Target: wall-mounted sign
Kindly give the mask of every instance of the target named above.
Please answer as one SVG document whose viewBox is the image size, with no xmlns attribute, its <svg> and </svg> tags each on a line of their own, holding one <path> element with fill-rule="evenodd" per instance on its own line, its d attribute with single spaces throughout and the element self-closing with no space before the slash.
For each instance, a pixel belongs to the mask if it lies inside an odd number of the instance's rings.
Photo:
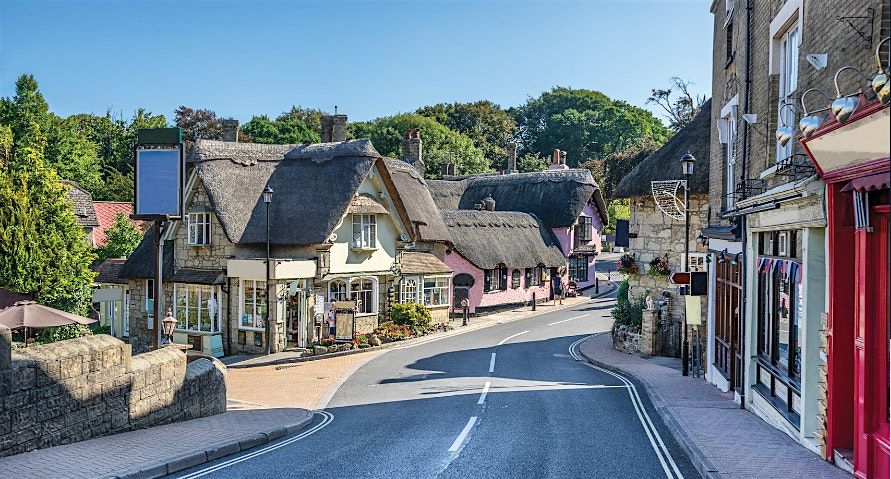
<svg viewBox="0 0 891 479">
<path fill-rule="evenodd" d="M 182 148 L 174 148 L 150 149 L 137 149 L 135 153 L 135 194 L 134 217 L 146 219 L 159 218 L 182 218 L 183 174 Z"/>
</svg>

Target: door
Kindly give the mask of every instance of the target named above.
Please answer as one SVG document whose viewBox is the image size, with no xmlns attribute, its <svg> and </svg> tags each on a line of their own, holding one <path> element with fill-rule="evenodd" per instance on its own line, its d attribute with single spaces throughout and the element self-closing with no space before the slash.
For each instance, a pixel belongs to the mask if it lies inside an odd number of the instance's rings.
<svg viewBox="0 0 891 479">
<path fill-rule="evenodd" d="M 307 294 L 302 281 L 296 281 L 289 284 L 288 304 L 287 313 L 287 324 L 289 339 L 295 343 L 298 347 L 308 347 L 307 332 Z"/>
<path fill-rule="evenodd" d="M 889 286 L 889 262 L 888 241 L 889 237 L 888 204 L 872 208 L 870 220 L 872 231 L 863 227 L 856 232 L 855 329 L 854 351 L 855 375 L 855 442 L 854 461 L 855 473 L 860 477 L 874 478 L 889 477 L 889 390 L 888 364 L 889 356 L 888 290 Z"/>
</svg>

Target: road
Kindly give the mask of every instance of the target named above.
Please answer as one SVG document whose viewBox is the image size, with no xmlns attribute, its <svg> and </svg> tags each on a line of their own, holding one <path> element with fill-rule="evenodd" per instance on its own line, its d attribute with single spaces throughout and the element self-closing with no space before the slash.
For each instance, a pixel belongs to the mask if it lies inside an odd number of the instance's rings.
<svg viewBox="0 0 891 479">
<path fill-rule="evenodd" d="M 699 476 L 660 421 L 639 385 L 633 389 L 622 379 L 578 361 L 573 345 L 589 335 L 608 331 L 613 298 L 602 298 L 561 310 L 400 349 L 392 349 L 362 366 L 343 383 L 312 427 L 299 436 L 200 466 L 176 475 L 181 478 L 222 478 L 227 477 L 276 478 L 294 477 L 335 478 L 374 477 L 409 478 L 502 478 L 517 477 L 544 478 L 695 478 Z M 634 391 L 639 392 L 642 400 L 636 405 Z"/>
</svg>

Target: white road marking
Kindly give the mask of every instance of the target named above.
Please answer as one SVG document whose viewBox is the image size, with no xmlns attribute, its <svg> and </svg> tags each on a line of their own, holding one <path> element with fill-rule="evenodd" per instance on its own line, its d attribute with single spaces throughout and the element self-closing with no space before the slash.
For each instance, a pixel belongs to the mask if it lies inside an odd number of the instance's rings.
<svg viewBox="0 0 891 479">
<path fill-rule="evenodd" d="M 558 321 L 550 323 L 548 323 L 548 326 L 551 326 L 562 323 L 581 318 L 582 318 L 589 315 L 586 315 L 588 314 L 582 315 L 571 318 Z"/>
<path fill-rule="evenodd" d="M 555 353 L 554 352 L 553 357 L 562 358 L 572 358 L 572 356 L 567 354 Z"/>
<path fill-rule="evenodd" d="M 483 390 L 477 404 L 480 405 L 484 404 L 487 395 L 490 387 L 491 386 L 491 382 L 487 381 L 484 386 Z"/>
<path fill-rule="evenodd" d="M 515 337 L 519 336 L 523 334 L 529 333 L 529 331 L 528 330 L 510 336 L 504 339 L 497 343 L 498 346 L 502 345 L 509 340 Z"/>
<path fill-rule="evenodd" d="M 478 418 L 475 416 L 470 418 L 468 422 L 464 428 L 448 450 L 450 452 L 456 452 L 459 450 L 470 431 L 476 422 Z"/>
<path fill-rule="evenodd" d="M 334 415 L 326 411 L 313 411 L 314 413 L 323 417 L 322 421 L 318 424 L 303 432 L 293 437 L 269 446 L 267 446 L 252 452 L 211 466 L 180 477 L 179 479 L 195 479 L 238 463 L 245 461 L 300 440 L 316 432 L 331 423 L 334 419 Z"/>
<path fill-rule="evenodd" d="M 491 355 L 490 363 L 489 367 L 489 371 L 490 373 L 494 372 L 495 364 L 496 353 L 493 352 Z"/>
<path fill-rule="evenodd" d="M 592 335 L 578 340 L 570 345 L 569 351 L 571 355 L 584 364 L 592 368 L 608 374 L 622 381 L 626 385 L 633 406 L 648 438 L 662 466 L 667 478 L 672 479 L 685 479 L 664 443 L 658 431 L 653 423 L 642 402 L 634 384 L 629 381 L 622 375 L 597 366 L 586 361 L 580 354 L 576 352 L 579 344 L 592 337 Z"/>
</svg>

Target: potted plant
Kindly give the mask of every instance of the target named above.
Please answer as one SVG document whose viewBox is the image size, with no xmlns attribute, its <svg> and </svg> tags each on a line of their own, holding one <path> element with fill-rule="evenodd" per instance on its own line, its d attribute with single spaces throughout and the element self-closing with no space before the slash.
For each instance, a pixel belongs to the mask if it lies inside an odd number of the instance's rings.
<svg viewBox="0 0 891 479">
<path fill-rule="evenodd" d="M 636 261 L 632 255 L 626 253 L 620 258 L 618 271 L 624 274 L 631 275 L 631 276 L 639 274 L 639 267 Z"/>
</svg>

